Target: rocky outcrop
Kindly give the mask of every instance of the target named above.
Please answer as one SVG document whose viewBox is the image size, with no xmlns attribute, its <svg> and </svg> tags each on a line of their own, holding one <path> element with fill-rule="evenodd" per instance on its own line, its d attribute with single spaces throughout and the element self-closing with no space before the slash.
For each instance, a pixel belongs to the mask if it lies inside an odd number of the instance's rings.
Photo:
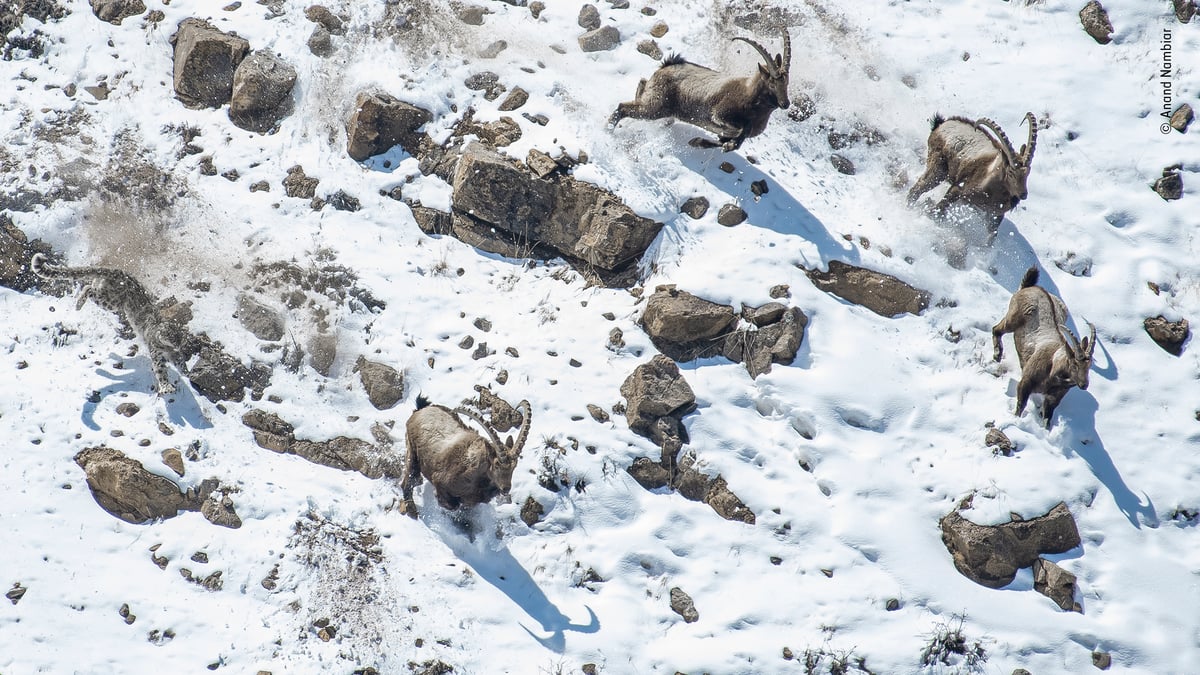
<svg viewBox="0 0 1200 675">
<path fill-rule="evenodd" d="M 100 20 L 119 26 L 125 18 L 140 15 L 146 11 L 146 5 L 140 0 L 91 0 L 90 4 L 95 15 Z"/>
<path fill-rule="evenodd" d="M 399 479 L 402 475 L 402 462 L 387 439 L 386 429 L 376 427 L 377 444 L 358 439 L 342 436 L 323 441 L 302 440 L 295 437 L 293 426 L 276 415 L 257 408 L 243 414 L 242 423 L 252 430 L 255 441 L 260 447 L 282 454 L 293 454 L 316 464 L 344 471 L 355 471 L 371 479 L 386 477 Z"/>
<path fill-rule="evenodd" d="M 1189 323 L 1185 318 L 1172 322 L 1161 316 L 1144 319 L 1144 328 L 1153 341 L 1170 354 L 1180 357 L 1184 345 L 1190 336 L 1190 328 Z"/>
<path fill-rule="evenodd" d="M 241 61 L 234 73 L 229 113 L 230 120 L 241 129 L 264 133 L 277 129 L 279 122 L 290 113 L 292 108 L 291 93 L 297 78 L 296 70 L 273 53 L 262 49 L 252 53 Z"/>
<path fill-rule="evenodd" d="M 195 18 L 188 18 L 179 23 L 177 32 L 170 39 L 174 47 L 174 87 L 177 98 L 190 107 L 219 107 L 229 102 L 233 94 L 234 73 L 249 51 L 249 44 L 245 39 L 221 31 L 206 21 Z"/>
<path fill-rule="evenodd" d="M 500 155 L 481 143 L 471 143 L 464 149 L 451 177 L 453 209 L 452 229 L 455 235 L 493 252 L 508 256 L 511 250 L 474 235 L 477 230 L 495 231 L 500 238 L 519 248 L 543 246 L 571 259 L 609 271 L 616 271 L 640 256 L 662 229 L 662 224 L 636 215 L 613 194 L 597 186 L 557 174 L 540 179 L 523 165 Z"/>
<path fill-rule="evenodd" d="M 206 343 L 199 351 L 199 358 L 191 368 L 187 376 L 191 384 L 199 393 L 215 403 L 222 400 L 235 401 L 244 400 L 246 388 L 259 393 L 270 383 L 271 369 L 263 364 L 257 364 L 247 367 L 216 343 Z"/>
<path fill-rule="evenodd" d="M 50 254 L 50 247 L 39 240 L 29 241 L 24 232 L 16 226 L 7 213 L 0 213 L 0 285 L 22 292 L 37 287 L 42 280 L 31 272 L 29 265 L 33 255 L 39 252 Z"/>
<path fill-rule="evenodd" d="M 1082 613 L 1082 606 L 1074 600 L 1077 587 L 1077 580 L 1076 576 L 1050 561 L 1040 558 L 1033 563 L 1034 589 L 1052 600 L 1063 610 Z"/>
<path fill-rule="evenodd" d="M 1065 504 L 1059 503 L 1046 514 L 1029 520 L 1018 520 L 994 526 L 984 526 L 973 523 L 963 518 L 957 508 L 940 520 L 943 542 L 952 555 L 955 568 L 969 579 L 990 588 L 1000 588 L 1012 582 L 1018 570 L 1032 566 L 1041 555 L 1063 553 L 1080 545 L 1080 537 L 1073 517 Z"/>
<path fill-rule="evenodd" d="M 98 504 L 107 512 L 127 522 L 138 524 L 154 520 L 174 517 L 181 511 L 200 511 L 210 522 L 227 527 L 240 527 L 240 518 L 234 526 L 229 514 L 236 518 L 231 502 L 221 509 L 223 514 L 205 512 L 205 508 L 219 485 L 216 480 L 204 480 L 198 489 L 189 488 L 185 493 L 173 481 L 149 471 L 140 463 L 117 450 L 102 446 L 85 448 L 74 457 L 75 461 L 85 472 L 87 484 Z"/>
<path fill-rule="evenodd" d="M 243 293 L 238 296 L 237 317 L 244 328 L 261 340 L 270 341 L 277 341 L 283 338 L 285 330 L 285 324 L 280 313 L 260 302 L 248 294 Z"/>
<path fill-rule="evenodd" d="M 354 110 L 347 124 L 347 153 L 357 161 L 362 161 L 398 145 L 411 155 L 417 155 L 426 136 L 417 130 L 432 119 L 432 114 L 428 111 L 401 101 L 385 93 L 377 92 L 362 92 L 357 97 Z"/>
<path fill-rule="evenodd" d="M 752 327 L 739 329 L 725 338 L 721 354 L 732 361 L 744 363 L 751 378 L 770 372 L 773 364 L 788 365 L 792 363 L 803 342 L 809 319 L 799 308 L 786 306 L 781 303 L 769 303 L 759 308 L 743 308 L 743 316 Z"/>
<path fill-rule="evenodd" d="M 626 399 L 626 416 L 631 430 L 660 444 L 662 431 L 657 423 L 664 419 L 673 420 L 676 426 L 681 417 L 695 409 L 696 403 L 694 392 L 683 377 L 674 361 L 662 355 L 655 355 L 649 362 L 637 367 L 621 386 L 620 392 Z"/>
<path fill-rule="evenodd" d="M 736 322 L 737 316 L 732 306 L 715 303 L 678 289 L 673 285 L 659 285 L 646 303 L 646 307 L 639 322 L 658 350 L 675 361 L 688 361 L 698 358 L 717 355 L 722 352 L 725 338 Z"/>
<path fill-rule="evenodd" d="M 884 317 L 893 317 L 904 313 L 919 314 L 929 306 L 930 296 L 928 292 L 915 288 L 893 276 L 834 260 L 830 262 L 826 273 L 816 269 L 805 270 L 809 278 L 817 288 L 842 298 L 847 301 L 864 307 Z"/>
</svg>

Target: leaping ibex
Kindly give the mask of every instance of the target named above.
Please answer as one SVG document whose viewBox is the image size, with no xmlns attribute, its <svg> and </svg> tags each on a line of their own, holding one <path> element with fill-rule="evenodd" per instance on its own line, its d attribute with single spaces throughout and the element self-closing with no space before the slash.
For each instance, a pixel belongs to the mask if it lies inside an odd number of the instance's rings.
<svg viewBox="0 0 1200 675">
<path fill-rule="evenodd" d="M 739 148 L 745 139 L 761 134 L 766 127 L 771 113 L 776 109 L 787 109 L 790 105 L 788 91 L 791 54 L 790 35 L 783 29 L 783 52 L 772 57 L 762 44 L 745 37 L 732 38 L 747 43 L 759 53 L 764 61 L 750 77 L 733 77 L 687 61 L 680 55 L 669 56 L 651 77 L 640 81 L 634 101 L 621 103 L 609 119 L 609 125 L 615 127 L 623 118 L 654 119 L 673 117 L 712 132 L 718 136 L 717 141 L 701 137 L 694 138 L 688 143 L 696 147 L 719 148 L 729 151 Z"/>
<path fill-rule="evenodd" d="M 1035 266 L 1025 272 L 1020 289 L 1012 295 L 1006 315 L 992 328 L 995 361 L 1000 361 L 1003 355 L 1001 336 L 1006 333 L 1013 333 L 1022 373 L 1018 384 L 1016 414 L 1022 414 L 1032 393 L 1044 394 L 1042 409 L 1045 426 L 1050 427 L 1052 414 L 1063 397 L 1074 386 L 1086 391 L 1089 383 L 1089 373 L 1096 344 L 1096 327 L 1089 322 L 1090 336 L 1079 340 L 1065 327 L 1067 311 L 1063 301 L 1037 285 L 1039 273 Z"/>
<path fill-rule="evenodd" d="M 512 485 L 512 476 L 520 453 L 529 433 L 531 414 L 530 403 L 523 399 L 515 408 L 521 415 L 521 424 L 516 441 L 510 436 L 502 444 L 495 429 L 480 414 L 465 407 L 459 407 L 453 410 L 441 405 L 430 405 L 429 401 L 419 395 L 416 410 L 406 423 L 406 466 L 401 485 L 406 513 L 415 517 L 416 512 L 411 493 L 423 474 L 433 485 L 438 502 L 443 508 L 451 509 L 483 503 L 500 494 L 508 494 Z M 457 415 L 462 415 L 476 422 L 486 434 L 485 438 L 464 424 Z"/>
<path fill-rule="evenodd" d="M 925 172 L 908 192 L 907 198 L 910 206 L 923 194 L 945 180 L 951 185 L 934 209 L 940 215 L 951 203 L 966 202 L 983 211 L 989 219 L 989 232 L 993 238 L 1005 214 L 1028 196 L 1027 183 L 1037 139 L 1037 120 L 1031 111 L 1023 119 L 1029 124 L 1028 141 L 1016 152 L 998 123 L 983 117 L 976 121 L 961 117 L 944 118 L 935 114 L 928 142 L 928 154 Z"/>
</svg>

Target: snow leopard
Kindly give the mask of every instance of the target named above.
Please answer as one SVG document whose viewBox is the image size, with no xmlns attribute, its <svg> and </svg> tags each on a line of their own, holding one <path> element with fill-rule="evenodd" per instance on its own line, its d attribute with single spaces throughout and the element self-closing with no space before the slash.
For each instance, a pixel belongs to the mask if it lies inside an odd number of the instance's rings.
<svg viewBox="0 0 1200 675">
<path fill-rule="evenodd" d="M 44 255 L 39 253 L 31 261 L 31 270 L 40 277 L 51 280 L 62 279 L 79 281 L 85 284 L 76 304 L 76 310 L 81 309 L 89 297 L 101 307 L 117 314 L 122 323 L 143 340 L 152 363 L 157 393 L 163 395 L 174 393 L 177 389 L 168 378 L 167 364 L 172 362 L 181 373 L 187 373 L 183 349 L 188 336 L 188 330 L 177 322 L 165 320 L 160 314 L 156 298 L 132 275 L 118 269 L 101 267 L 71 267 L 48 264 Z"/>
</svg>

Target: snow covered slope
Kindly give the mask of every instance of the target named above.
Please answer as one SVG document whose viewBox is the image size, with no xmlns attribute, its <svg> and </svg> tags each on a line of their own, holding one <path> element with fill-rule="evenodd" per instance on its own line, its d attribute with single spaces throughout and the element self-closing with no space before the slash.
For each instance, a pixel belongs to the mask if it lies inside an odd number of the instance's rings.
<svg viewBox="0 0 1200 675">
<path fill-rule="evenodd" d="M 1143 330 L 1143 319 L 1200 317 L 1199 131 L 1161 133 L 1163 33 L 1171 31 L 1173 105 L 1198 101 L 1200 33 L 1176 20 L 1168 2 L 1109 0 L 1115 41 L 1101 46 L 1081 30 L 1077 3 L 962 0 L 775 1 L 671 0 L 597 9 L 623 36 L 615 50 L 584 54 L 577 45 L 579 4 L 550 0 L 536 20 L 529 8 L 488 0 L 483 26 L 465 25 L 448 2 L 329 2 L 348 22 L 327 59 L 309 53 L 306 2 L 148 3 L 163 19 L 101 23 L 86 2 L 70 0 L 66 17 L 43 24 L 27 16 L 18 33 L 42 32 L 43 55 L 17 49 L 0 66 L 0 185 L 16 225 L 78 263 L 121 266 L 161 295 L 192 301 L 192 329 L 275 368 L 264 400 L 214 404 L 187 390 L 168 403 L 153 394 L 149 360 L 121 336 L 113 314 L 67 297 L 0 289 L 0 437 L 2 441 L 0 585 L 27 589 L 18 603 L 0 603 L 0 673 L 377 672 L 536 673 L 714 673 L 804 673 L 806 651 L 827 673 L 836 657 L 877 672 L 1090 673 L 1093 651 L 1110 653 L 1115 673 L 1200 673 L 1200 435 L 1197 349 L 1169 356 Z M 780 283 L 811 319 L 798 359 L 752 381 L 743 366 L 716 357 L 680 365 L 700 404 L 685 420 L 695 458 L 758 514 L 754 526 L 723 520 L 704 504 L 642 489 L 624 469 L 658 450 L 617 416 L 598 424 L 586 405 L 612 410 L 625 377 L 656 352 L 636 322 L 644 303 L 627 290 L 590 286 L 564 263 L 503 258 L 418 229 L 407 206 L 384 195 L 395 187 L 429 207 L 449 208 L 449 187 L 400 150 L 361 165 L 347 157 L 344 127 L 358 91 L 376 87 L 435 114 L 426 131 L 441 141 L 469 105 L 484 122 L 512 115 L 524 134 L 504 152 L 522 160 L 530 148 L 590 157 L 573 175 L 604 186 L 665 228 L 642 262 L 642 289 L 668 283 L 719 303 L 760 306 Z M 451 405 L 488 383 L 503 398 L 533 403 L 533 431 L 515 475 L 511 498 L 476 507 L 467 529 L 439 508 L 428 484 L 418 490 L 419 520 L 397 510 L 398 485 L 260 449 L 241 418 L 255 406 L 279 414 L 301 439 L 372 438 L 372 426 L 387 423 L 398 448 L 417 394 Z M 793 39 L 792 98 L 810 97 L 817 112 L 801 122 L 778 110 L 764 133 L 728 154 L 688 147 L 694 127 L 629 119 L 608 131 L 606 118 L 657 65 L 636 48 L 659 20 L 669 27 L 658 46 L 723 70 L 750 73 L 757 57 L 735 34 L 778 48 L 777 35 L 741 28 L 753 11 L 788 24 Z M 932 114 L 994 118 L 1016 139 L 1026 110 L 1043 123 L 1026 200 L 1007 216 L 991 249 L 978 231 L 939 225 L 904 203 L 905 190 L 920 173 Z M 173 97 L 171 33 L 190 15 L 205 18 L 295 66 L 294 111 L 271 136 L 240 130 L 222 110 L 189 110 Z M 993 364 L 990 331 L 1029 266 L 1100 336 L 1089 390 L 1070 392 L 1047 431 L 1031 410 L 1015 418 L 1016 353 Z M 1083 545 L 1051 559 L 1077 576 L 1082 613 L 1065 612 L 1036 591 L 1028 569 L 999 591 L 960 576 L 942 542 L 937 520 L 974 493 L 969 519 L 985 524 L 1038 515 L 1063 500 L 1077 519 Z M 254 265 L 283 262 L 305 269 L 342 264 L 385 309 L 376 314 L 324 296 L 288 311 L 286 344 L 307 344 L 321 320 L 331 324 L 338 355 L 328 376 L 282 365 L 285 350 L 257 339 L 234 320 L 239 292 L 260 288 Z M 219 528 L 193 512 L 143 525 L 126 524 L 97 507 L 73 456 L 103 443 L 188 488 L 212 477 L 231 488 L 242 528 Z M 884 318 L 813 288 L 803 270 L 837 259 L 889 273 L 932 293 L 934 305 L 919 316 Z M 372 408 L 353 369 L 360 354 L 405 372 L 407 396 L 389 411 Z M 922 651 L 933 635 L 957 629 L 986 652 L 986 663 L 922 666 Z M 342 190 L 362 201 L 355 213 L 284 196 L 281 181 L 295 164 L 320 180 L 320 196 Z M 484 69 L 531 94 L 521 110 L 504 114 L 463 80 Z M 886 137 L 836 150 L 857 166 L 854 176 L 834 171 L 828 136 L 861 125 Z M 1166 203 L 1148 185 L 1172 164 L 1183 163 L 1184 198 Z M 1013 457 L 995 456 L 982 441 L 991 422 L 1019 446 Z M 738 201 L 750 219 L 729 229 L 716 223 L 716 205 Z M 688 624 L 669 607 L 674 587 L 691 596 L 700 619 Z M 701 194 L 715 206 L 698 221 L 677 213 L 680 203 Z M 542 521 L 528 528 L 518 514 L 529 496 L 546 508 Z M 169 447 L 190 457 L 180 479 L 160 459 Z M 947 240 L 967 240 L 966 266 L 947 263 Z M 494 352 L 478 360 L 458 345 L 468 335 Z M 186 580 L 221 571 L 219 591 Z M 572 488 L 548 491 L 538 474 L 562 477 Z M 499 39 L 508 47 L 489 60 L 478 53 Z M 609 349 L 611 329 L 621 328 L 626 346 Z M 756 201 L 749 185 L 761 179 L 770 191 Z M 86 91 L 105 81 L 104 99 Z M 542 127 L 519 113 L 549 117 Z"/>
</svg>

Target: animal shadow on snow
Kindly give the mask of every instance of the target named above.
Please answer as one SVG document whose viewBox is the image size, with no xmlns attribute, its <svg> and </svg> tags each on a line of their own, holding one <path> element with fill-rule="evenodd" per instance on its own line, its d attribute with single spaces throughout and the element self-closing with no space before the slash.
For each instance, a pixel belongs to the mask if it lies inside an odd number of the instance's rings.
<svg viewBox="0 0 1200 675">
<path fill-rule="evenodd" d="M 830 260 L 838 260 L 858 265 L 860 257 L 857 250 L 850 243 L 833 236 L 822 222 L 773 178 L 738 154 L 688 148 L 684 147 L 678 153 L 683 164 L 697 174 L 702 176 L 714 187 L 734 197 L 748 216 L 746 223 L 769 229 L 781 234 L 798 236 L 815 245 L 821 258 L 820 265 L 824 268 Z M 754 198 L 750 185 L 757 181 L 764 181 L 768 189 L 757 202 Z M 676 124 L 672 127 L 680 137 L 694 135 L 688 125 Z M 718 167 L 726 161 L 735 167 L 733 173 L 726 173 Z M 713 204 L 712 208 L 719 209 L 721 204 Z M 813 266 L 813 261 L 806 261 L 806 265 Z"/>
<path fill-rule="evenodd" d="M 542 646 L 556 653 L 564 653 L 566 645 L 565 632 L 596 633 L 600 628 L 600 622 L 592 609 L 585 606 L 588 617 L 587 624 L 573 623 L 545 594 L 504 543 L 490 534 L 496 531 L 495 513 L 491 505 L 485 504 L 451 513 L 439 508 L 431 496 L 423 502 L 428 505 L 420 511 L 420 518 L 446 545 L 452 552 L 478 575 L 506 596 L 540 626 L 542 632 L 549 635 L 540 636 L 522 624 L 522 628 Z"/>
<path fill-rule="evenodd" d="M 101 401 L 112 395 L 132 392 L 141 393 L 151 392 L 154 397 L 151 386 L 152 378 L 147 376 L 151 367 L 148 359 L 137 359 L 138 366 L 121 373 L 113 373 L 99 367 L 95 372 L 113 381 L 112 383 L 94 392 L 83 405 L 81 412 L 81 420 L 86 427 L 92 430 L 100 430 L 101 427 L 94 417 Z M 163 399 L 168 419 L 174 425 L 202 429 L 212 428 L 212 424 L 205 415 L 186 377 L 180 375 L 176 383 L 177 391 Z M 111 360 L 122 360 L 114 354 L 110 354 Z"/>
</svg>

